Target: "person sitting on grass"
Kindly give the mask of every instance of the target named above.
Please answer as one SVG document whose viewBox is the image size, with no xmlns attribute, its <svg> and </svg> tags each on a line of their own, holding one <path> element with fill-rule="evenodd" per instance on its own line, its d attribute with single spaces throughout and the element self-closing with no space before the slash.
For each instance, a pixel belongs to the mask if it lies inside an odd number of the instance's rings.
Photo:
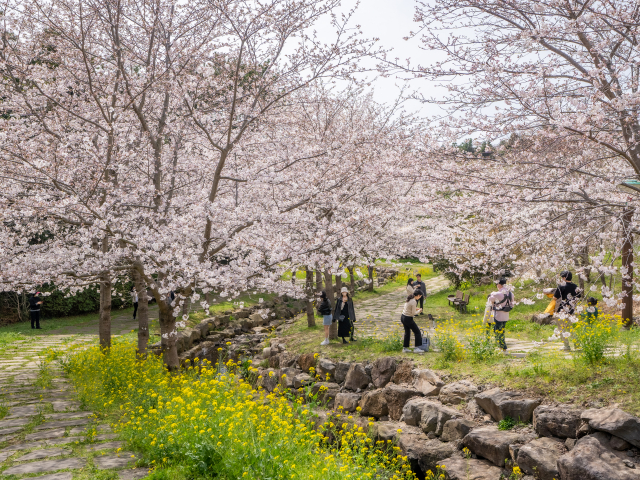
<svg viewBox="0 0 640 480">
<path fill-rule="evenodd" d="M 419 328 L 415 322 L 414 317 L 420 313 L 423 309 L 417 308 L 417 303 L 422 297 L 422 293 L 418 288 L 414 292 L 407 296 L 401 317 L 401 322 L 404 328 L 405 334 L 404 333 L 403 353 L 409 353 L 413 351 L 409 349 L 411 333 L 413 331 L 415 338 L 415 346 L 413 353 L 421 354 L 425 352 L 422 348 L 422 336 Z"/>
<path fill-rule="evenodd" d="M 587 300 L 587 305 L 586 312 L 582 316 L 582 320 L 589 324 L 591 324 L 598 319 L 599 311 L 597 307 L 597 303 L 598 303 L 597 299 L 593 297 L 589 297 Z"/>
</svg>

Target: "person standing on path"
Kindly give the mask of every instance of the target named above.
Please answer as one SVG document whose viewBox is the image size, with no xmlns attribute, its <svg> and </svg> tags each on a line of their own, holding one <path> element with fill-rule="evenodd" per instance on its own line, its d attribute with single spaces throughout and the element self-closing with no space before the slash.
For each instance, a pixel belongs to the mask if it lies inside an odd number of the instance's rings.
<svg viewBox="0 0 640 480">
<path fill-rule="evenodd" d="M 407 284 L 406 289 L 407 295 L 412 295 L 415 290 L 414 282 L 413 278 L 409 278 Z"/>
<path fill-rule="evenodd" d="M 422 294 L 419 301 L 420 305 L 420 311 L 419 315 L 423 315 L 424 302 L 424 298 L 425 298 L 427 294 L 426 290 L 426 286 L 424 282 L 422 281 L 420 272 L 416 276 L 416 280 L 413 285 L 415 289 L 419 289 Z"/>
<path fill-rule="evenodd" d="M 36 293 L 29 298 L 30 309 L 31 329 L 41 329 L 40 324 L 40 312 L 41 306 L 43 302 L 40 297 L 40 292 L 34 292 Z"/>
<path fill-rule="evenodd" d="M 514 305 L 514 298 L 513 294 L 507 286 L 507 282 L 506 278 L 501 278 L 498 282 L 498 291 L 491 293 L 488 299 L 488 304 L 490 304 L 494 313 L 494 330 L 499 347 L 503 350 L 503 353 L 507 353 L 507 346 L 505 340 L 505 330 L 507 322 L 509 319 L 509 313 L 512 309 Z"/>
<path fill-rule="evenodd" d="M 420 313 L 421 309 L 417 308 L 417 302 L 422 298 L 422 294 L 420 290 L 416 289 L 415 291 L 408 295 L 403 310 L 401 317 L 401 322 L 405 330 L 403 348 L 403 353 L 408 353 L 413 352 L 409 349 L 411 333 L 413 331 L 415 339 L 415 346 L 413 353 L 425 353 L 420 347 L 422 346 L 422 336 L 419 328 L 415 322 L 414 317 Z"/>
<path fill-rule="evenodd" d="M 341 296 L 337 299 L 333 315 L 333 319 L 338 321 L 338 336 L 342 338 L 344 344 L 348 343 L 345 337 L 350 337 L 350 342 L 357 341 L 353 338 L 354 330 L 354 324 L 356 320 L 353 302 L 349 294 L 348 288 L 344 287 L 341 290 Z"/>
<path fill-rule="evenodd" d="M 131 286 L 131 293 L 134 310 L 133 313 L 133 318 L 135 321 L 138 308 L 138 294 L 136 290 L 135 291 L 135 286 Z"/>
<path fill-rule="evenodd" d="M 320 297 L 321 301 L 317 308 L 319 313 L 323 316 L 323 323 L 325 338 L 321 345 L 329 345 L 330 327 L 333 321 L 333 318 L 331 308 L 326 292 L 322 290 Z"/>
</svg>

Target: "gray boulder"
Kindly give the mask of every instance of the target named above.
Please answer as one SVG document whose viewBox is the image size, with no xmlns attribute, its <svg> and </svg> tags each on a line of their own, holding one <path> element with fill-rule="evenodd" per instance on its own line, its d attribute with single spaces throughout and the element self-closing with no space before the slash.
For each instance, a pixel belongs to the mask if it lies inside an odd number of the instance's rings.
<svg viewBox="0 0 640 480">
<path fill-rule="evenodd" d="M 347 362 L 340 362 L 336 365 L 335 374 L 335 381 L 340 384 L 344 382 L 346 378 L 348 372 L 350 368 L 351 364 Z"/>
<path fill-rule="evenodd" d="M 378 389 L 371 391 L 367 391 L 362 397 L 360 401 L 361 415 L 366 416 L 370 416 L 376 418 L 387 416 L 389 412 L 383 389 Z"/>
<path fill-rule="evenodd" d="M 432 402 L 425 403 L 423 407 L 421 420 L 419 425 L 425 434 L 432 432 L 439 436 L 443 431 L 445 423 L 452 418 L 458 418 L 462 416 L 461 413 L 456 410 L 432 401 Z"/>
<path fill-rule="evenodd" d="M 349 392 L 342 392 L 337 394 L 335 399 L 334 406 L 335 409 L 339 409 L 339 407 L 342 407 L 342 410 L 346 412 L 353 412 L 357 409 L 362 395 L 358 394 Z"/>
<path fill-rule="evenodd" d="M 339 392 L 340 387 L 337 383 L 323 382 L 318 382 L 312 385 L 311 394 L 315 396 L 322 406 L 328 409 L 332 409 L 334 407 L 335 399 Z"/>
<path fill-rule="evenodd" d="M 400 420 L 403 410 L 403 408 L 409 399 L 413 397 L 421 396 L 421 394 L 415 389 L 391 383 L 384 388 L 385 399 L 389 408 L 389 415 L 392 420 Z"/>
<path fill-rule="evenodd" d="M 516 392 L 504 391 L 499 388 L 494 388 L 474 395 L 476 403 L 496 421 L 509 417 L 515 420 L 527 423 L 531 421 L 534 409 L 541 404 L 541 399 L 529 399 Z"/>
<path fill-rule="evenodd" d="M 459 404 L 463 402 L 467 402 L 473 398 L 478 392 L 477 387 L 472 383 L 466 380 L 462 380 L 444 386 L 440 391 L 439 396 L 440 401 L 445 404 Z"/>
<path fill-rule="evenodd" d="M 566 451 L 566 447 L 560 441 L 544 437 L 535 439 L 519 448 L 517 455 L 517 463 L 523 472 L 527 474 L 536 475 L 537 480 L 552 480 L 560 478 L 557 466 L 557 461 Z"/>
<path fill-rule="evenodd" d="M 442 460 L 456 454 L 456 447 L 450 443 L 443 443 L 436 439 L 428 439 L 426 435 L 422 434 L 408 433 L 402 433 L 397 437 L 398 445 L 404 457 L 407 456 L 412 465 L 418 467 L 423 471 L 434 470 L 436 465 Z"/>
<path fill-rule="evenodd" d="M 488 460 L 495 465 L 502 467 L 505 465 L 505 460 L 510 458 L 509 446 L 513 444 L 522 444 L 532 439 L 533 435 L 528 435 L 515 432 L 498 430 L 497 426 L 488 426 L 473 429 L 469 434 L 464 437 L 463 444 L 475 454 Z"/>
<path fill-rule="evenodd" d="M 415 426 L 419 426 L 422 416 L 422 412 L 424 405 L 428 403 L 432 403 L 432 401 L 422 397 L 414 397 L 409 400 L 403 407 L 401 420 L 405 422 L 408 425 Z"/>
<path fill-rule="evenodd" d="M 640 480 L 640 469 L 628 468 L 626 463 L 612 452 L 602 435 L 597 434 L 586 436 L 578 440 L 572 450 L 559 458 L 557 464 L 561 480 Z"/>
<path fill-rule="evenodd" d="M 309 375 L 306 373 L 300 373 L 294 377 L 293 381 L 293 385 L 295 389 L 301 388 L 305 386 L 307 386 L 313 383 L 313 378 Z"/>
<path fill-rule="evenodd" d="M 415 369 L 412 371 L 413 379 L 413 387 L 423 395 L 428 397 L 432 396 L 436 398 L 439 394 L 441 389 L 444 385 L 444 383 L 433 371 L 426 369 Z"/>
<path fill-rule="evenodd" d="M 287 368 L 280 369 L 278 381 L 283 389 L 290 389 L 294 388 L 294 379 L 297 375 L 301 373 L 300 371 L 292 367 L 285 367 Z"/>
<path fill-rule="evenodd" d="M 336 381 L 335 375 L 336 373 L 336 366 L 332 361 L 325 359 L 319 359 L 317 366 L 317 373 L 324 379 L 326 379 L 328 374 L 331 381 Z"/>
<path fill-rule="evenodd" d="M 463 439 L 476 425 L 474 421 L 462 418 L 454 418 L 445 422 L 442 432 L 441 438 L 443 441 L 450 442 Z"/>
<path fill-rule="evenodd" d="M 591 429 L 606 432 L 620 438 L 637 447 L 640 447 L 640 419 L 629 414 L 617 408 L 604 408 L 602 409 L 590 409 L 582 412 L 581 418 L 586 421 Z"/>
<path fill-rule="evenodd" d="M 421 430 L 417 427 L 409 426 L 402 422 L 386 421 L 377 422 L 377 437 L 381 440 L 387 441 L 388 440 L 395 441 L 401 434 L 422 434 Z"/>
<path fill-rule="evenodd" d="M 554 316 L 548 314 L 540 313 L 538 314 L 534 314 L 531 319 L 531 322 L 536 323 L 540 325 L 551 325 L 557 318 Z"/>
<path fill-rule="evenodd" d="M 396 370 L 397 363 L 396 360 L 390 357 L 381 357 L 374 361 L 371 373 L 372 382 L 376 388 L 383 388 L 389 383 Z"/>
<path fill-rule="evenodd" d="M 564 406 L 556 406 L 540 405 L 533 411 L 533 426 L 537 434 L 544 437 L 575 438 L 581 422 L 581 413 L 579 410 Z"/>
<path fill-rule="evenodd" d="M 264 388 L 267 392 L 272 392 L 278 384 L 278 372 L 273 369 L 269 369 L 261 372 L 257 381 L 257 386 Z"/>
<path fill-rule="evenodd" d="M 351 365 L 347 373 L 344 386 L 345 388 L 350 390 L 355 391 L 359 389 L 365 389 L 371 382 L 371 378 L 367 373 L 364 366 L 359 363 L 351 364 Z"/>
<path fill-rule="evenodd" d="M 502 469 L 491 464 L 485 460 L 471 459 L 467 459 L 460 456 L 452 456 L 441 461 L 440 464 L 445 466 L 449 480 L 497 480 L 501 478 L 502 473 Z"/>
</svg>

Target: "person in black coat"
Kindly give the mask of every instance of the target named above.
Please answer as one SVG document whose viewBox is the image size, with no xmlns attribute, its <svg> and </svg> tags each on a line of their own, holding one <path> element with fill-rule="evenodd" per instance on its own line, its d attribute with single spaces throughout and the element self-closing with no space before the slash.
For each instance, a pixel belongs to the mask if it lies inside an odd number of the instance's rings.
<svg viewBox="0 0 640 480">
<path fill-rule="evenodd" d="M 346 336 L 350 337 L 350 341 L 357 341 L 353 338 L 354 330 L 354 324 L 356 320 L 353 302 L 346 287 L 343 287 L 341 291 L 341 296 L 337 299 L 333 315 L 334 320 L 338 321 L 338 336 L 343 338 L 343 343 L 347 343 Z"/>
<path fill-rule="evenodd" d="M 561 281 L 556 290 L 554 296 L 559 302 L 556 311 L 561 311 L 570 314 L 574 313 L 578 299 L 582 297 L 582 291 L 576 284 L 572 282 L 572 273 L 568 271 L 564 271 L 560 273 Z"/>
<path fill-rule="evenodd" d="M 320 302 L 317 308 L 319 314 L 323 316 L 323 324 L 324 328 L 325 338 L 321 345 L 327 345 L 330 343 L 329 339 L 330 331 L 330 327 L 333 321 L 332 310 L 325 291 L 322 291 L 320 297 Z"/>
<path fill-rule="evenodd" d="M 40 324 L 40 309 L 43 302 L 40 297 L 40 292 L 35 292 L 35 294 L 31 296 L 29 300 L 30 309 L 31 329 L 41 329 Z"/>
</svg>

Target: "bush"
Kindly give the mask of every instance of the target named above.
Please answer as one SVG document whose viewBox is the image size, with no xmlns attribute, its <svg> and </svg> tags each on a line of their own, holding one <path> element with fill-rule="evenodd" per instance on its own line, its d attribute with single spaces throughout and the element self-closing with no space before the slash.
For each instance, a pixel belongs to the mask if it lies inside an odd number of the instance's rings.
<svg viewBox="0 0 640 480">
<path fill-rule="evenodd" d="M 487 327 L 480 324 L 473 329 L 471 334 L 468 339 L 469 344 L 469 348 L 472 358 L 476 362 L 480 362 L 495 358 L 497 346 L 493 332 L 487 330 Z"/>
<path fill-rule="evenodd" d="M 215 478 L 221 480 L 267 478 L 277 479 L 294 478 L 339 480 L 344 478 L 406 480 L 415 478 L 405 460 L 395 454 L 392 446 L 376 444 L 361 427 L 350 426 L 350 419 L 337 415 L 323 426 L 331 435 L 316 432 L 312 426 L 317 419 L 312 410 L 299 399 L 294 403 L 275 393 L 267 394 L 260 389 L 256 390 L 239 374 L 242 369 L 230 361 L 219 369 L 207 365 L 176 374 L 166 372 L 159 357 L 151 355 L 146 358 L 136 357 L 134 342 L 116 340 L 106 355 L 96 347 L 70 354 L 67 370 L 82 400 L 98 411 L 120 410 L 121 421 L 114 427 L 127 441 L 130 447 L 142 452 L 145 463 L 161 467 L 152 478 L 167 478 L 159 473 L 164 469 L 176 470 L 182 465 L 187 472 L 187 478 Z M 326 438 L 337 438 L 333 444 L 326 443 Z"/>
<path fill-rule="evenodd" d="M 619 333 L 621 325 L 621 321 L 605 314 L 604 316 L 590 322 L 582 320 L 574 324 L 572 334 L 576 348 L 580 348 L 582 357 L 590 363 L 597 363 L 603 359 L 606 349 L 614 343 Z"/>
<path fill-rule="evenodd" d="M 463 345 L 458 339 L 453 326 L 452 322 L 447 322 L 447 323 L 437 327 L 434 339 L 434 345 L 444 354 L 442 359 L 446 362 L 455 361 L 461 361 L 465 356 L 465 350 Z"/>
</svg>

